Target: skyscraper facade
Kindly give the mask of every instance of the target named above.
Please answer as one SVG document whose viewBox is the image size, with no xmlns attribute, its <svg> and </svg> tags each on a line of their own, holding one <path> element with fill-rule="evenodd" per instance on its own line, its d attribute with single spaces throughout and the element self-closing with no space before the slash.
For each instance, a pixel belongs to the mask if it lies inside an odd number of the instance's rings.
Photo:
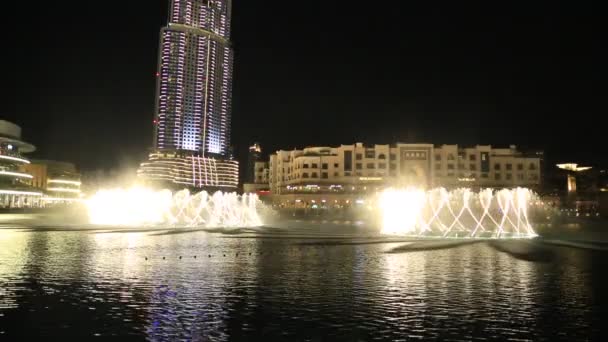
<svg viewBox="0 0 608 342">
<path fill-rule="evenodd" d="M 230 39 L 231 0 L 171 0 L 169 11 L 169 22 L 161 31 L 157 77 L 157 91 L 154 124 L 154 149 L 148 161 L 141 165 L 139 176 L 146 181 L 172 182 L 180 186 L 234 188 L 238 183 L 238 163 L 232 159 L 229 147 L 230 139 L 232 78 L 233 68 L 233 52 Z"/>
<path fill-rule="evenodd" d="M 230 24 L 231 0 L 172 0 L 168 25 L 161 30 L 161 38 L 157 90 L 155 145 L 157 149 L 170 149 L 194 151 L 206 155 L 225 157 L 229 154 L 232 76 L 233 53 L 230 41 Z"/>
</svg>

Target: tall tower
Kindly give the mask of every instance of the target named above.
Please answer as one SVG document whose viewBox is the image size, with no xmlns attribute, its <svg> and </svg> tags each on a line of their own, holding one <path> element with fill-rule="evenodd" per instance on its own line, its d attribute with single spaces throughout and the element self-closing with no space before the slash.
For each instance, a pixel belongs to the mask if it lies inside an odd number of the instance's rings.
<svg viewBox="0 0 608 342">
<path fill-rule="evenodd" d="M 182 150 L 199 152 L 204 156 L 227 157 L 230 137 L 232 75 L 233 53 L 230 41 L 231 0 L 172 0 L 170 9 L 168 25 L 161 30 L 161 37 L 158 72 L 155 127 L 155 148 L 163 150 Z"/>
<path fill-rule="evenodd" d="M 142 164 L 138 174 L 144 182 L 172 183 L 179 187 L 211 188 L 227 189 L 236 188 L 238 181 L 238 163 L 233 160 L 229 149 L 232 99 L 233 52 L 230 39 L 231 0 L 170 0 L 169 21 L 161 30 L 157 76 L 157 90 L 154 123 L 154 150 L 150 155 L 148 162 Z"/>
</svg>

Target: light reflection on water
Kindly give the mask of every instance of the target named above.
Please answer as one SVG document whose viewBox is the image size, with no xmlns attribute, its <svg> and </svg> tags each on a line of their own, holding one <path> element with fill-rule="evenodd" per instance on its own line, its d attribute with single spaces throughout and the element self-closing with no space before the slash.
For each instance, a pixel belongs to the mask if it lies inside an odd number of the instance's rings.
<svg viewBox="0 0 608 342">
<path fill-rule="evenodd" d="M 133 232 L 81 231 L 37 231 L 1 229 L 0 236 L 0 336 L 16 336 L 29 334 L 103 336 L 144 336 L 150 340 L 189 339 L 196 340 L 263 339 L 356 340 L 387 339 L 448 339 L 459 340 L 484 339 L 590 339 L 601 336 L 608 299 L 603 293 L 608 283 L 601 275 L 606 268 L 605 254 L 572 248 L 554 247 L 555 258 L 548 262 L 529 261 L 498 250 L 484 242 L 443 249 L 397 253 L 387 253 L 403 243 L 357 244 L 346 230 L 341 237 L 320 243 L 320 236 L 304 238 L 304 230 L 286 234 L 284 238 L 217 234 L 204 232 L 168 234 L 163 231 Z"/>
</svg>

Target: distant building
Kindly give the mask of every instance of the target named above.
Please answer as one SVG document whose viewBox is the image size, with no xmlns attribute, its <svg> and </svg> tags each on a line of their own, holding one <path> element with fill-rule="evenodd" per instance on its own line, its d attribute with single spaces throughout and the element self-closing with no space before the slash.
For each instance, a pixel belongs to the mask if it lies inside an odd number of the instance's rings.
<svg viewBox="0 0 608 342">
<path fill-rule="evenodd" d="M 0 120 L 0 208 L 37 208 L 43 205 L 42 200 L 43 192 L 38 188 L 32 185 L 33 174 L 22 171 L 22 166 L 32 163 L 23 155 L 35 151 L 35 147 L 21 140 L 21 128 L 13 123 L 4 120 Z"/>
<path fill-rule="evenodd" d="M 338 147 L 311 147 L 301 150 L 279 151 L 270 156 L 269 171 L 269 179 L 271 194 L 280 196 L 279 200 L 297 200 L 301 196 L 327 197 L 332 196 L 331 201 L 337 201 L 341 198 L 348 201 L 360 196 L 376 192 L 390 186 L 414 186 L 428 189 L 441 186 L 449 188 L 467 187 L 475 189 L 484 188 L 502 188 L 521 187 L 537 188 L 541 182 L 540 157 L 536 155 L 528 155 L 517 150 L 514 145 L 507 148 L 494 148 L 488 145 L 480 145 L 473 147 L 460 147 L 456 145 L 444 145 L 436 147 L 432 144 L 405 144 L 364 146 L 361 142 L 353 145 L 342 145 Z"/>
<path fill-rule="evenodd" d="M 30 164 L 22 165 L 21 168 L 24 172 L 30 173 L 33 177 L 31 180 L 31 185 L 44 191 L 45 195 L 43 199 L 45 206 L 56 204 L 61 204 L 70 203 L 81 198 L 81 176 L 74 164 L 70 163 L 51 160 L 32 160 Z"/>
<path fill-rule="evenodd" d="M 261 161 L 262 157 L 262 150 L 259 143 L 255 143 L 249 147 L 248 154 L 246 169 L 246 173 L 244 181 L 246 183 L 256 183 L 255 172 L 256 162 Z"/>
<path fill-rule="evenodd" d="M 260 193 L 265 193 L 270 191 L 270 182 L 269 173 L 268 162 L 260 161 L 254 162 L 253 171 L 253 178 L 254 182 L 250 183 L 243 183 L 243 191 L 246 193 L 251 193 L 255 192 Z"/>
<path fill-rule="evenodd" d="M 520 151 L 513 145 L 508 148 L 495 148 L 489 145 L 479 145 L 472 147 L 460 147 L 456 145 L 444 145 L 434 149 L 434 186 L 454 187 L 465 186 L 476 188 L 498 188 L 527 187 L 538 190 L 542 180 L 541 164 L 542 156 L 537 153 L 524 153 Z"/>
<path fill-rule="evenodd" d="M 157 92 L 154 121 L 154 148 L 147 161 L 141 165 L 138 174 L 140 180 L 145 183 L 162 187 L 178 188 L 182 187 L 215 189 L 233 191 L 238 186 L 238 164 L 232 157 L 229 147 L 231 128 L 233 55 L 232 44 L 230 40 L 231 0 L 171 0 L 168 24 L 162 28 L 157 75 Z"/>
</svg>

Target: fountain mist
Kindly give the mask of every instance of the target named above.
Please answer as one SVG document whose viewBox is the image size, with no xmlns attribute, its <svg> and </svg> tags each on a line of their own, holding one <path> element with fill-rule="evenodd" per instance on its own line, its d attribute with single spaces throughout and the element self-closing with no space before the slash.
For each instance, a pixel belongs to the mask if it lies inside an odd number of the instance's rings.
<svg viewBox="0 0 608 342">
<path fill-rule="evenodd" d="M 426 191 L 410 188 L 401 190 L 389 189 L 384 191 L 380 196 L 379 201 L 382 220 L 382 230 L 384 234 L 433 236 L 446 237 L 491 237 L 495 238 L 512 237 L 532 237 L 536 235 L 528 220 L 528 210 L 529 204 L 536 196 L 533 192 L 526 188 L 506 189 L 494 192 L 489 188 L 476 193 L 468 189 L 461 189 L 450 191 L 442 188 Z"/>
<path fill-rule="evenodd" d="M 174 194 L 168 190 L 157 191 L 144 188 L 133 188 L 126 190 L 121 189 L 100 191 L 86 202 L 91 224 L 108 225 L 135 226 L 140 225 L 157 225 L 164 224 L 189 227 L 251 227 L 263 225 L 257 210 L 260 203 L 257 195 L 246 195 L 240 196 L 235 193 L 227 193 L 217 192 L 211 195 L 206 192 L 192 194 L 187 190 L 183 190 Z"/>
</svg>

